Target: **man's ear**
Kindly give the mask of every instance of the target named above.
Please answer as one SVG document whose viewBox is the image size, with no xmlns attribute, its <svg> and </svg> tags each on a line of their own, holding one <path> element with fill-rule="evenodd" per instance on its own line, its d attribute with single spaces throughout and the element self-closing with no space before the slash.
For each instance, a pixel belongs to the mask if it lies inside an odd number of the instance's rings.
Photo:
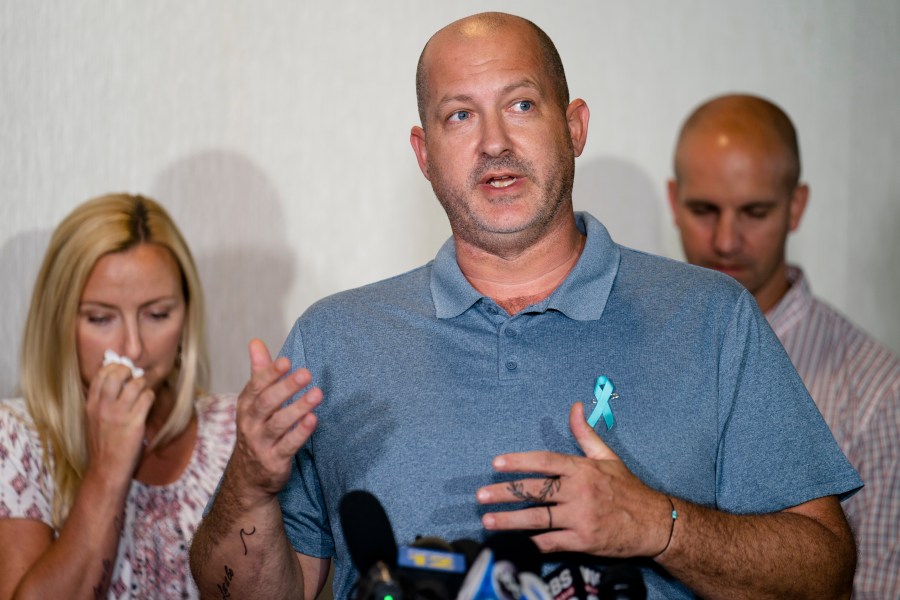
<svg viewBox="0 0 900 600">
<path fill-rule="evenodd" d="M 574 99 L 568 106 L 566 110 L 566 118 L 575 153 L 575 156 L 580 156 L 586 143 L 590 113 L 587 104 L 581 99 Z"/>
<path fill-rule="evenodd" d="M 673 221 L 676 227 L 679 227 L 679 213 L 677 204 L 678 200 L 678 186 L 675 179 L 668 179 L 667 186 L 668 200 L 672 213 Z"/>
<path fill-rule="evenodd" d="M 801 183 L 795 189 L 790 199 L 789 214 L 789 230 L 794 231 L 798 228 L 808 202 L 809 194 L 809 188 L 807 184 Z"/>
<path fill-rule="evenodd" d="M 430 180 L 428 169 L 428 155 L 424 129 L 419 126 L 413 126 L 410 133 L 410 142 L 415 154 L 421 171 L 426 179 Z"/>
</svg>

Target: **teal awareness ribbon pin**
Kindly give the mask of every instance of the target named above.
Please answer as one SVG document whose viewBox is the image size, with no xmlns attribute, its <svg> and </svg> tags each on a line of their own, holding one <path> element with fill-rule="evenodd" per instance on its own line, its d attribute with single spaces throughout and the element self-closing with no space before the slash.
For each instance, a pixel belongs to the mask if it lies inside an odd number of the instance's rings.
<svg viewBox="0 0 900 600">
<path fill-rule="evenodd" d="M 614 386 L 611 380 L 605 375 L 600 375 L 597 379 L 595 384 L 594 391 L 595 405 L 587 421 L 591 427 L 595 427 L 601 416 L 603 417 L 607 430 L 611 429 L 615 422 L 611 408 L 609 404 L 610 400 L 618 397 L 618 393 L 614 393 Z"/>
</svg>

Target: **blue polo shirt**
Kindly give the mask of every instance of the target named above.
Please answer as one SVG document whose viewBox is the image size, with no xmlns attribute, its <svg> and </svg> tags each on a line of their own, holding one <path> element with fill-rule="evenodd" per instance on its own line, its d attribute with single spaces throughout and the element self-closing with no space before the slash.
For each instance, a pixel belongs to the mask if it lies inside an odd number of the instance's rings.
<svg viewBox="0 0 900 600">
<path fill-rule="evenodd" d="M 317 430 L 301 450 L 281 499 L 288 539 L 300 554 L 335 558 L 335 597 L 345 598 L 355 577 L 337 515 L 339 500 L 350 489 L 367 489 L 383 503 L 400 545 L 422 534 L 447 539 L 484 539 L 480 516 L 497 508 L 480 506 L 474 498 L 478 487 L 515 477 L 494 474 L 490 460 L 502 453 L 540 449 L 583 455 L 567 426 L 570 405 L 581 400 L 590 412 L 596 378 L 605 374 L 619 393 L 610 403 L 615 422 L 608 431 L 602 418 L 595 429 L 635 475 L 649 486 L 702 505 L 743 514 L 774 512 L 824 495 L 847 494 L 861 486 L 751 295 L 728 276 L 618 246 L 594 217 L 579 212 L 576 224 L 588 236 L 583 253 L 568 277 L 548 298 L 512 316 L 471 286 L 458 268 L 453 239 L 447 241 L 431 263 L 399 276 L 323 299 L 298 319 L 281 352 L 296 366 L 306 366 L 324 393 Z M 691 597 L 679 583 L 652 569 L 644 570 L 650 597 Z"/>
</svg>

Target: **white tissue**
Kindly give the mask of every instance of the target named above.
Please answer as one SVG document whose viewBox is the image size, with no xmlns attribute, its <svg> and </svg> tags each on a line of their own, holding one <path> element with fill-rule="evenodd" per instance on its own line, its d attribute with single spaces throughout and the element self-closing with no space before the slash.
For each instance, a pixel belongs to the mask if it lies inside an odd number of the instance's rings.
<svg viewBox="0 0 900 600">
<path fill-rule="evenodd" d="M 103 366 L 113 363 L 123 365 L 130 368 L 132 372 L 132 376 L 136 378 L 144 376 L 144 370 L 135 366 L 129 358 L 119 355 L 111 349 L 105 351 L 104 357 Z"/>
</svg>

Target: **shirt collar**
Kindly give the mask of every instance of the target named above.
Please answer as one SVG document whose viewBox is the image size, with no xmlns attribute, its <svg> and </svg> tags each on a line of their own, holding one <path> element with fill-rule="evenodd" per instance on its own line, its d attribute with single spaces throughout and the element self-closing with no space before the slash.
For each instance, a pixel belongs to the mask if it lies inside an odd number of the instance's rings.
<svg viewBox="0 0 900 600">
<path fill-rule="evenodd" d="M 463 313 L 484 296 L 474 289 L 462 273 L 457 263 L 454 238 L 450 237 L 442 246 L 432 264 L 431 279 L 430 285 L 437 318 L 453 318 Z"/>
<path fill-rule="evenodd" d="M 606 229 L 598 220 L 588 213 L 576 212 L 575 217 L 577 226 L 587 237 L 584 249 L 578 261 L 561 285 L 546 299 L 531 307 L 528 312 L 544 312 L 548 310 L 556 310 L 575 320 L 592 320 L 599 319 L 604 309 L 618 270 L 620 255 L 620 250 L 610 237 Z M 431 281 L 431 290 L 437 318 L 452 318 L 462 314 L 485 296 L 474 289 L 462 273 L 456 260 L 455 243 L 451 236 L 442 246 L 432 264 Z"/>
<path fill-rule="evenodd" d="M 809 312 L 813 299 L 810 287 L 801 268 L 788 265 L 787 270 L 787 276 L 790 286 L 786 293 L 776 305 L 766 312 L 765 316 L 773 330 L 777 333 L 785 331 L 789 329 Z"/>
</svg>

